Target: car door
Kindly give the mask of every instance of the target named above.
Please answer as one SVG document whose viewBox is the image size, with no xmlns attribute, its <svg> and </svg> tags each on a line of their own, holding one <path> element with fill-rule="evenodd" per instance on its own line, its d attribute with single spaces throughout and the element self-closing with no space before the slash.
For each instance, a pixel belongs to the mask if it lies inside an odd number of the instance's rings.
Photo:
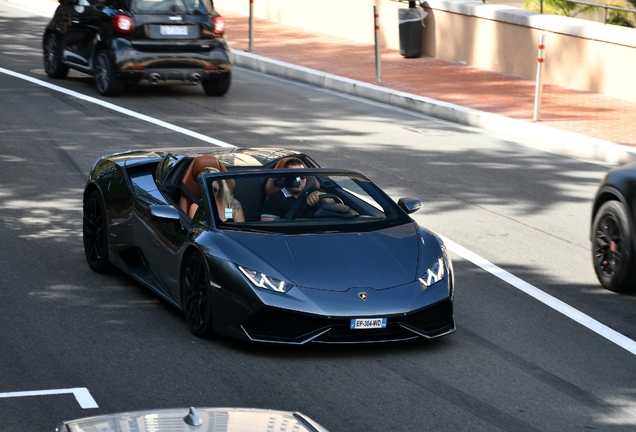
<svg viewBox="0 0 636 432">
<path fill-rule="evenodd" d="M 73 63 L 86 68 L 90 66 L 94 43 L 99 27 L 101 7 L 105 1 L 99 0 L 72 0 L 72 6 L 68 10 L 66 18 L 66 26 L 65 31 L 61 35 L 63 49 L 62 56 L 66 62 Z"/>
</svg>

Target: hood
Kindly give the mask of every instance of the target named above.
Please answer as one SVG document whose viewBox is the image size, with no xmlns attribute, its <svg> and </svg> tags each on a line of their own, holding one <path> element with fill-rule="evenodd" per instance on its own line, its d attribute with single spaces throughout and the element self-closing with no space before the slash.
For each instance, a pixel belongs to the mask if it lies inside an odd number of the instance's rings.
<svg viewBox="0 0 636 432">
<path fill-rule="evenodd" d="M 411 282 L 416 279 L 419 250 L 419 231 L 413 223 L 372 232 L 332 233 L 289 235 L 262 233 L 238 232 L 226 232 L 226 234 L 242 244 L 279 271 L 292 283 L 298 286 L 334 291 L 345 291 L 353 287 L 361 288 L 382 289 L 389 288 Z"/>
</svg>

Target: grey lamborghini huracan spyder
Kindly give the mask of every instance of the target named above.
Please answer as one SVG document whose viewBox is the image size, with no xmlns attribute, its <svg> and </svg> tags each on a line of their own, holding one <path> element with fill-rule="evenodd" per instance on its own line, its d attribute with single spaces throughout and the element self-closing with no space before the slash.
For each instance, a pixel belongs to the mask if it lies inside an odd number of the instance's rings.
<svg viewBox="0 0 636 432">
<path fill-rule="evenodd" d="M 453 303 L 454 282 L 452 264 L 440 238 L 408 217 L 422 206 L 417 198 L 401 198 L 397 203 L 361 173 L 350 170 L 321 168 L 305 154 L 283 149 L 199 148 L 192 149 L 129 151 L 102 156 L 93 166 L 84 193 L 83 239 L 88 265 L 98 273 L 116 266 L 184 312 L 188 326 L 195 335 L 203 337 L 216 333 L 248 341 L 300 344 L 308 342 L 343 343 L 394 341 L 416 338 L 435 338 L 454 332 Z M 262 207 L 270 195 L 295 189 L 307 194 L 314 189 L 324 194 L 314 206 L 300 197 L 282 217 L 274 220 L 261 220 Z M 232 217 L 232 209 L 221 206 L 214 197 L 219 184 L 224 184 L 241 205 L 245 221 Z M 301 159 L 306 169 L 281 168 L 290 157 Z"/>
</svg>

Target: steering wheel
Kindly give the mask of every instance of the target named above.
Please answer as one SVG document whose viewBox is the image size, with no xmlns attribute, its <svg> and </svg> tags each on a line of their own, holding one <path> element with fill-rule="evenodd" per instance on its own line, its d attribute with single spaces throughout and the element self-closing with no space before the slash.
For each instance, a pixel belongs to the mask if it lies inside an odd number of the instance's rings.
<svg viewBox="0 0 636 432">
<path fill-rule="evenodd" d="M 307 203 L 305 198 L 304 202 L 298 216 L 300 218 L 306 213 L 309 207 L 318 207 L 322 205 L 322 200 L 328 198 L 333 199 L 344 206 L 344 202 L 339 196 L 332 194 L 328 193 L 324 193 L 320 195 L 320 196 L 318 201 L 315 206 L 311 206 Z M 293 219 L 295 215 L 294 213 L 289 219 Z"/>
</svg>

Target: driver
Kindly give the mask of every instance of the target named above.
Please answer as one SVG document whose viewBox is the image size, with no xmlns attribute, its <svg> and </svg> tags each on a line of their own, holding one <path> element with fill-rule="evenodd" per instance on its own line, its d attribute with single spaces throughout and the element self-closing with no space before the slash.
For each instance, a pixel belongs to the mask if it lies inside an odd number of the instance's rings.
<svg viewBox="0 0 636 432">
<path fill-rule="evenodd" d="M 270 221 L 278 219 L 285 218 L 298 199 L 305 199 L 306 204 L 313 206 L 317 204 L 320 200 L 320 196 L 326 193 L 321 190 L 313 188 L 303 192 L 306 184 L 306 180 L 305 176 L 299 176 L 299 185 L 285 188 L 271 194 L 263 206 L 261 214 L 261 221 Z M 302 161 L 296 158 L 292 158 L 284 163 L 284 168 L 297 169 L 301 169 L 306 168 Z M 324 198 L 325 203 L 329 202 L 333 202 L 332 198 Z"/>
</svg>

